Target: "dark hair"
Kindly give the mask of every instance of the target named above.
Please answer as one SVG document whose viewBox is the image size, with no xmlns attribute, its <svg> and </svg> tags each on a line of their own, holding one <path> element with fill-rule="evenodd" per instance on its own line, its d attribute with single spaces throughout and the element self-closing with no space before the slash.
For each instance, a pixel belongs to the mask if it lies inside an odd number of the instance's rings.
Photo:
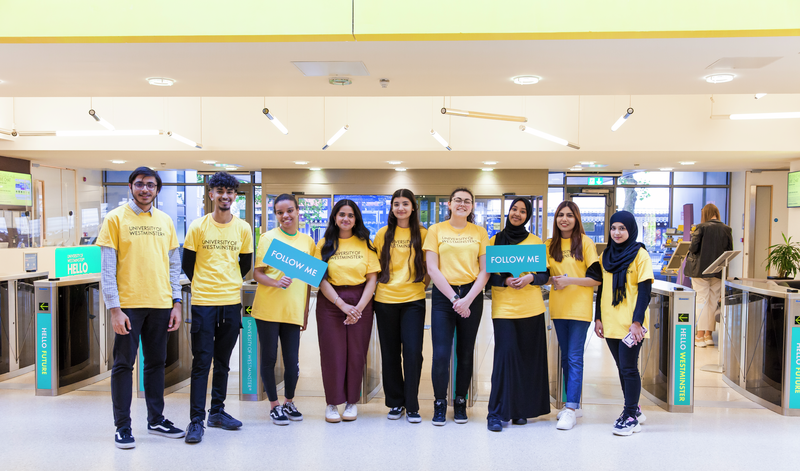
<svg viewBox="0 0 800 471">
<path fill-rule="evenodd" d="M 239 185 L 239 181 L 233 176 L 226 172 L 216 172 L 209 180 L 208 185 L 210 190 L 214 188 L 230 188 L 234 190 L 238 190 Z"/>
<path fill-rule="evenodd" d="M 577 205 L 570 201 L 563 201 L 556 209 L 553 222 L 553 232 L 549 252 L 550 257 L 560 263 L 563 259 L 561 244 L 562 237 L 557 221 L 559 212 L 566 207 L 570 209 L 575 217 L 575 224 L 570 238 L 571 242 L 570 252 L 573 258 L 578 261 L 583 261 L 582 244 L 582 237 L 584 230 L 582 225 L 580 211 Z"/>
<path fill-rule="evenodd" d="M 160 177 L 157 172 L 148 167 L 143 166 L 137 168 L 130 174 L 129 179 L 129 184 L 132 185 L 138 176 L 142 175 L 143 178 L 148 177 L 153 177 L 156 179 L 157 189 L 157 193 L 159 193 L 162 187 L 162 181 Z"/>
<path fill-rule="evenodd" d="M 295 209 L 299 209 L 299 205 L 294 195 L 284 193 L 275 198 L 274 202 L 273 203 L 273 214 L 277 204 L 283 201 L 291 201 L 295 204 Z"/>
<path fill-rule="evenodd" d="M 467 217 L 467 221 L 474 224 L 474 217 L 475 199 L 473 193 L 469 189 L 462 187 L 454 189 L 449 198 L 451 202 L 454 196 L 458 192 L 465 192 L 469 193 L 472 198 L 472 207 L 471 211 Z M 448 214 L 447 219 L 449 220 L 451 216 L 451 213 L 448 205 Z"/>
<path fill-rule="evenodd" d="M 414 283 L 418 283 L 423 281 L 426 273 L 426 266 L 423 259 L 423 255 L 420 226 L 418 206 L 413 192 L 407 189 L 399 189 L 393 193 L 390 206 L 387 229 L 384 235 L 384 239 L 382 249 L 379 255 L 381 270 L 378 281 L 380 283 L 389 283 L 391 276 L 391 247 L 394 241 L 397 219 L 392 210 L 393 204 L 396 198 L 403 197 L 410 200 L 413 208 L 413 213 L 409 219 L 410 239 L 410 246 L 413 251 L 413 265 L 415 276 Z M 408 262 L 409 274 L 412 267 L 411 254 L 409 254 Z"/>
<path fill-rule="evenodd" d="M 348 206 L 352 208 L 355 216 L 355 223 L 352 231 L 353 235 L 366 242 L 368 249 L 377 253 L 370 240 L 370 233 L 368 228 L 364 225 L 361 213 L 358 207 L 352 200 L 346 199 L 342 199 L 336 203 L 331 211 L 327 227 L 324 236 L 325 242 L 321 250 L 322 259 L 325 263 L 335 254 L 338 249 L 339 229 L 336 223 L 336 216 L 343 206 Z"/>
</svg>

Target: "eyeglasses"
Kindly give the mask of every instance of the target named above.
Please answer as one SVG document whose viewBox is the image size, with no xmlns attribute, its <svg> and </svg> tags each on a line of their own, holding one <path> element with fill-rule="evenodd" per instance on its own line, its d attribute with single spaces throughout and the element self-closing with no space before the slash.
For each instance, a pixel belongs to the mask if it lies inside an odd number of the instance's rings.
<svg viewBox="0 0 800 471">
<path fill-rule="evenodd" d="M 465 204 L 468 205 L 472 205 L 472 200 L 468 199 L 464 200 L 460 198 L 453 198 L 452 201 L 454 203 L 457 205 Z"/>
<path fill-rule="evenodd" d="M 135 189 L 140 190 L 146 187 L 149 190 L 153 190 L 157 188 L 157 184 L 150 182 L 146 183 L 146 184 L 140 181 L 138 181 L 132 184 Z"/>
</svg>

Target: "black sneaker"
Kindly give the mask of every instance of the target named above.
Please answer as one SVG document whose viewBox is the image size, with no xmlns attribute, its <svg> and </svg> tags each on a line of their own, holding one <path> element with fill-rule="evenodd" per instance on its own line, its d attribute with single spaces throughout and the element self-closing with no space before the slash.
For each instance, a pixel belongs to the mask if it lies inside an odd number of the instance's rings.
<svg viewBox="0 0 800 471">
<path fill-rule="evenodd" d="M 501 422 L 499 418 L 493 417 L 489 417 L 488 422 L 487 429 L 490 431 L 497 432 L 501 432 L 503 427 Z"/>
<path fill-rule="evenodd" d="M 270 417 L 275 425 L 288 425 L 290 422 L 288 418 L 284 413 L 283 407 L 280 405 L 276 405 L 270 412 Z"/>
<path fill-rule="evenodd" d="M 468 418 L 466 410 L 466 399 L 462 396 L 457 396 L 454 402 L 454 422 L 458 424 L 464 424 L 468 422 Z"/>
<path fill-rule="evenodd" d="M 185 438 L 185 443 L 190 444 L 195 444 L 201 442 L 204 433 L 204 429 L 203 420 L 196 416 L 190 423 L 187 427 Z"/>
<path fill-rule="evenodd" d="M 292 421 L 303 421 L 303 415 L 298 410 L 293 402 L 285 402 L 283 406 L 282 406 L 284 414 Z"/>
<path fill-rule="evenodd" d="M 234 430 L 239 428 L 243 425 L 242 422 L 234 418 L 230 415 L 223 410 L 225 409 L 221 409 L 216 413 L 212 413 L 209 415 L 208 422 L 208 427 L 219 427 L 225 430 Z"/>
<path fill-rule="evenodd" d="M 433 425 L 440 426 L 444 426 L 446 422 L 447 400 L 436 400 L 434 403 L 434 412 L 432 420 Z"/>
<path fill-rule="evenodd" d="M 158 423 L 154 424 L 148 424 L 147 429 L 148 429 L 148 433 L 163 436 L 169 438 L 181 438 L 185 436 L 185 432 L 182 430 L 174 426 L 172 422 L 166 419 L 162 419 L 162 421 Z"/>
<path fill-rule="evenodd" d="M 624 414 L 619 418 L 618 418 L 614 426 L 613 431 L 615 435 L 625 436 L 629 436 L 636 432 L 641 432 L 641 426 L 636 418 L 628 415 Z"/>
<path fill-rule="evenodd" d="M 117 448 L 124 449 L 128 449 L 135 448 L 135 441 L 132 435 L 132 431 L 130 427 L 122 427 L 116 430 L 115 437 L 115 444 Z"/>
<path fill-rule="evenodd" d="M 404 407 L 392 407 L 388 413 L 387 418 L 390 420 L 396 420 L 400 419 L 403 415 L 404 409 Z"/>
<path fill-rule="evenodd" d="M 512 420 L 512 424 L 517 425 L 526 425 L 527 423 L 527 419 L 525 418 L 517 418 L 519 419 L 514 419 Z"/>
<path fill-rule="evenodd" d="M 407 411 L 406 414 L 407 421 L 410 423 L 420 423 L 421 421 L 421 417 L 418 411 Z"/>
</svg>

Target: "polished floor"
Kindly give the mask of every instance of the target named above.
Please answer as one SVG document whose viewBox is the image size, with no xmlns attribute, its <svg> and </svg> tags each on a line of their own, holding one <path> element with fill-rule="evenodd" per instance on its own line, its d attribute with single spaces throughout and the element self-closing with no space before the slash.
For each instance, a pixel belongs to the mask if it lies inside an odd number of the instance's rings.
<svg viewBox="0 0 800 471">
<path fill-rule="evenodd" d="M 312 322 L 301 343 L 301 375 L 296 401 L 306 420 L 283 427 L 274 426 L 268 419 L 268 402 L 238 402 L 238 364 L 230 379 L 227 410 L 246 424 L 239 432 L 208 428 L 202 444 L 194 445 L 147 434 L 145 401 L 135 398 L 132 413 L 137 447 L 131 451 L 114 448 L 108 380 L 58 397 L 34 397 L 32 373 L 0 383 L 0 469 L 16 470 L 39 469 L 195 469 L 318 469 L 347 470 L 486 469 L 504 467 L 523 469 L 667 469 L 795 469 L 794 437 L 800 436 L 800 418 L 784 417 L 755 404 L 727 387 L 718 374 L 696 371 L 696 406 L 693 414 L 667 413 L 642 396 L 641 404 L 648 418 L 642 432 L 629 437 L 612 436 L 611 425 L 620 412 L 622 401 L 616 370 L 603 341 L 590 335 L 587 345 L 584 402 L 585 415 L 571 432 L 555 430 L 555 412 L 523 426 L 509 426 L 501 433 L 487 432 L 485 421 L 493 347 L 488 310 L 480 333 L 476 404 L 470 411 L 470 423 L 462 425 L 453 424 L 450 411 L 446 427 L 432 427 L 432 390 L 429 377 L 430 341 L 426 331 L 426 361 L 421 389 L 423 423 L 419 424 L 387 420 L 381 393 L 359 409 L 359 419 L 351 423 L 327 424 L 323 419 L 325 405 L 322 394 L 315 326 Z M 182 427 L 189 421 L 188 387 L 166 396 L 166 416 Z M 716 348 L 696 349 L 698 366 L 716 362 Z"/>
</svg>

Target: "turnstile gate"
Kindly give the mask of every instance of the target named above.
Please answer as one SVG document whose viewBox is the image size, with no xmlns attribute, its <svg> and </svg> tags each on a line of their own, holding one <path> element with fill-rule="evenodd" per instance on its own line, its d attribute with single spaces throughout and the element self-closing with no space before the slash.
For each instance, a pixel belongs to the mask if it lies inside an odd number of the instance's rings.
<svg viewBox="0 0 800 471">
<path fill-rule="evenodd" d="M 100 275 L 92 275 L 60 279 L 35 280 L 36 319 L 35 324 L 36 359 L 35 392 L 37 396 L 53 396 L 62 394 L 99 381 L 109 376 L 111 367 L 111 350 L 107 333 L 108 321 L 99 285 Z"/>
<path fill-rule="evenodd" d="M 36 303 L 34 297 L 34 281 L 48 277 L 48 272 L 34 272 L 0 277 L 0 382 L 33 371 L 36 353 L 36 348 L 34 339 Z"/>
</svg>

